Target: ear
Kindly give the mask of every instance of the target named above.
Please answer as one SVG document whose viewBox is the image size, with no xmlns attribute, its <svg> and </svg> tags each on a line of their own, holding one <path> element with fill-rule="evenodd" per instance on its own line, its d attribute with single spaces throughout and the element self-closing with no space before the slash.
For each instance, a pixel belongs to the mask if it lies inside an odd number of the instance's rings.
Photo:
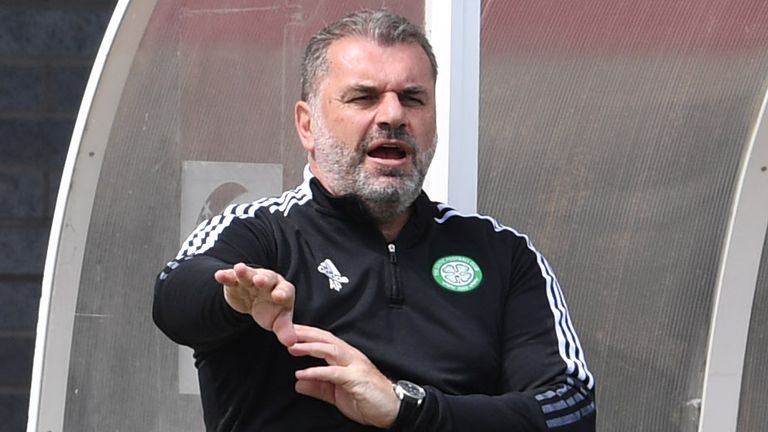
<svg viewBox="0 0 768 432">
<path fill-rule="evenodd" d="M 312 130 L 312 115 L 311 108 L 307 102 L 303 101 L 298 101 L 295 105 L 294 113 L 295 115 L 295 126 L 303 147 L 304 147 L 311 156 L 314 152 L 314 138 Z"/>
</svg>

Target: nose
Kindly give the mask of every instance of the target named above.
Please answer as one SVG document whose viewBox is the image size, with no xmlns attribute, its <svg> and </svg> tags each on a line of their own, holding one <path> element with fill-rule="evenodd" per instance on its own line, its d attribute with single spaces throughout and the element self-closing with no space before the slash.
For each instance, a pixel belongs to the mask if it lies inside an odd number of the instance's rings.
<svg viewBox="0 0 768 432">
<path fill-rule="evenodd" d="M 377 112 L 376 121 L 377 125 L 383 129 L 398 129 L 405 125 L 406 121 L 405 111 L 397 93 L 393 92 L 386 92 L 381 95 L 381 98 Z"/>
</svg>

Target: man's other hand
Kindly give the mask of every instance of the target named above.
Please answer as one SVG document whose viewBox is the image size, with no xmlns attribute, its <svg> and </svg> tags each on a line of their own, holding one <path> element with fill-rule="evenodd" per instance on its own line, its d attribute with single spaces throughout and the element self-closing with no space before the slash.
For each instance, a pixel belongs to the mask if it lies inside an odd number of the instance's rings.
<svg viewBox="0 0 768 432">
<path fill-rule="evenodd" d="M 364 354 L 328 331 L 309 326 L 295 325 L 297 342 L 287 349 L 294 356 L 310 356 L 326 360 L 328 365 L 308 368 L 296 372 L 297 381 L 295 387 L 297 392 L 322 400 L 334 405 L 347 417 L 359 423 L 384 428 L 390 427 L 397 416 L 400 402 L 393 390 L 392 382 L 380 372 Z"/>
<path fill-rule="evenodd" d="M 295 295 L 295 287 L 276 272 L 267 269 L 253 268 L 239 262 L 231 269 L 218 270 L 214 275 L 215 280 L 223 285 L 224 295 L 227 303 L 238 312 L 251 315 L 258 325 L 267 330 L 274 332 L 281 343 L 288 347 L 294 344 L 297 339 L 293 321 L 293 314 Z"/>
</svg>

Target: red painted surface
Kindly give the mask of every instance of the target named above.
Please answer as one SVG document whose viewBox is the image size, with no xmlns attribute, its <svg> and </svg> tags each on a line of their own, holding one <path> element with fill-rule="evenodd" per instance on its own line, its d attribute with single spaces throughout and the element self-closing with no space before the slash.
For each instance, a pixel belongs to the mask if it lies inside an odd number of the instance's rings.
<svg viewBox="0 0 768 432">
<path fill-rule="evenodd" d="M 163 0 L 158 2 L 145 38 L 154 41 L 175 39 L 179 21 L 192 17 L 200 18 L 199 23 L 192 32 L 188 32 L 183 36 L 186 40 L 204 42 L 214 46 L 223 42 L 257 43 L 264 46 L 282 44 L 285 26 L 289 23 L 307 28 L 307 37 L 327 24 L 349 12 L 362 8 L 388 7 L 418 23 L 423 22 L 423 3 L 419 1 L 405 0 L 318 0 L 296 1 L 262 0 Z"/>
<path fill-rule="evenodd" d="M 749 49 L 768 46 L 768 2 L 763 0 L 566 0 L 484 0 L 482 12 L 484 52 L 556 52 L 565 54 L 598 53 L 678 53 L 682 55 L 701 52 Z"/>
</svg>

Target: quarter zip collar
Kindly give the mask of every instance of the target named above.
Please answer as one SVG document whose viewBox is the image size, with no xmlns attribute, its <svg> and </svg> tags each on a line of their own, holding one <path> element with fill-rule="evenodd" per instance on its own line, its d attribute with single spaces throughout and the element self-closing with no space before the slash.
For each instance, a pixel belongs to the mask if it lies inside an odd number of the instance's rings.
<svg viewBox="0 0 768 432">
<path fill-rule="evenodd" d="M 314 176 L 309 180 L 309 184 L 312 194 L 312 199 L 317 210 L 323 213 L 338 217 L 343 217 L 359 223 L 362 222 L 373 224 L 372 220 L 361 201 L 356 196 L 333 196 Z"/>
<path fill-rule="evenodd" d="M 338 197 L 330 194 L 314 176 L 309 181 L 314 207 L 318 212 L 334 217 L 348 220 L 352 224 L 376 231 L 383 240 L 378 228 L 361 201 L 356 196 L 346 196 Z M 404 247 L 410 247 L 424 235 L 429 225 L 429 219 L 437 215 L 436 206 L 431 202 L 426 193 L 422 191 L 411 206 L 411 215 L 396 238 L 392 243 L 396 243 Z"/>
</svg>

